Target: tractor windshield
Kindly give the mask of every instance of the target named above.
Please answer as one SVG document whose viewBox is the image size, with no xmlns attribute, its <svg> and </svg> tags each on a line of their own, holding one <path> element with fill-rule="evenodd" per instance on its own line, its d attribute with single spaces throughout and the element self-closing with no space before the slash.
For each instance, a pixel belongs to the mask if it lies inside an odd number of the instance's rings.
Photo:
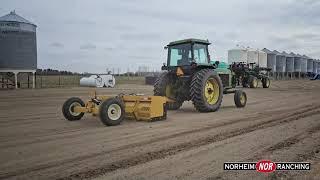
<svg viewBox="0 0 320 180">
<path fill-rule="evenodd" d="M 172 46 L 169 46 L 168 57 L 168 63 L 166 63 L 170 66 L 187 66 L 191 64 L 191 62 L 195 62 L 199 64 L 208 64 L 208 54 L 207 45 L 203 44 L 198 44 L 196 43 L 192 45 L 191 43 L 187 43 L 185 44 L 180 44 Z M 193 48 L 193 53 L 192 51 Z"/>
<path fill-rule="evenodd" d="M 208 58 L 207 45 L 201 44 L 194 44 L 193 48 L 194 54 L 194 59 L 196 63 L 203 64 L 207 64 L 208 62 Z"/>
<path fill-rule="evenodd" d="M 168 56 L 168 65 L 171 66 L 179 66 L 190 65 L 191 60 L 192 62 L 191 44 L 180 44 L 178 45 L 171 46 L 169 47 Z"/>
</svg>

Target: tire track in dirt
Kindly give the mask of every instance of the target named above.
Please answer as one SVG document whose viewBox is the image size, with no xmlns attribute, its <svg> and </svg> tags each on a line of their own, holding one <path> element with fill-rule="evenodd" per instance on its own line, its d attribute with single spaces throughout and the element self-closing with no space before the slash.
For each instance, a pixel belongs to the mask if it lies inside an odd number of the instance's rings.
<svg viewBox="0 0 320 180">
<path fill-rule="evenodd" d="M 176 154 L 182 151 L 186 151 L 192 149 L 192 148 L 214 143 L 220 141 L 237 136 L 255 131 L 256 130 L 262 129 L 278 125 L 284 123 L 286 123 L 310 116 L 318 114 L 320 111 L 319 107 L 315 107 L 317 108 L 312 108 L 303 112 L 297 112 L 290 115 L 283 119 L 281 118 L 274 118 L 265 122 L 253 125 L 246 128 L 236 130 L 229 132 L 222 133 L 217 135 L 199 139 L 194 141 L 180 144 L 169 147 L 158 151 L 154 151 L 127 159 L 121 160 L 107 165 L 100 168 L 95 169 L 70 175 L 59 180 L 72 179 L 77 179 L 90 178 L 97 177 L 106 173 L 114 171 L 119 169 L 123 169 L 127 168 L 148 162 L 153 160 L 160 159 Z"/>
<path fill-rule="evenodd" d="M 289 148 L 294 145 L 302 141 L 307 138 L 308 138 L 313 134 L 320 131 L 320 124 L 316 126 L 311 128 L 304 132 L 297 134 L 296 135 L 286 139 L 272 146 L 268 147 L 252 157 L 244 160 L 243 162 L 255 162 L 260 159 L 264 159 L 263 158 L 264 155 L 273 153 L 275 151 L 281 150 L 285 148 Z M 320 144 L 313 150 L 308 152 L 301 157 L 303 158 L 299 158 L 293 161 L 294 162 L 302 162 L 309 159 L 315 155 L 317 153 L 319 153 L 320 148 Z M 217 176 L 212 176 L 205 179 L 211 180 L 214 179 L 228 179 L 226 176 L 225 172 L 223 172 L 216 175 Z M 280 172 L 274 172 L 274 174 L 272 174 L 271 179 L 284 178 L 284 177 L 288 178 L 283 174 L 287 172 L 280 171 L 282 172 L 278 173 Z"/>
<path fill-rule="evenodd" d="M 301 110 L 305 108 L 311 108 L 315 106 L 309 105 L 306 106 L 301 106 L 289 109 L 281 110 L 277 110 L 269 111 L 265 113 L 260 113 L 253 116 L 243 118 L 230 121 L 226 122 L 217 123 L 209 126 L 191 130 L 186 131 L 165 136 L 158 137 L 148 140 L 132 144 L 129 144 L 122 147 L 123 148 L 116 149 L 116 151 L 134 147 L 141 146 L 145 144 L 149 144 L 153 142 L 164 140 L 181 136 L 193 133 L 210 130 L 212 129 L 243 122 L 254 121 L 259 119 L 256 118 L 265 118 L 270 116 L 270 114 L 277 114 L 286 113 L 289 111 L 293 112 L 296 111 Z M 39 134 L 36 136 L 30 136 L 29 139 L 32 138 L 43 138 L 31 141 L 9 145 L 0 145 L 0 147 L 5 148 L 9 148 L 16 147 L 22 145 L 30 145 L 30 144 L 46 142 L 53 140 L 57 140 L 57 137 L 53 137 L 51 136 L 66 134 L 61 138 L 65 139 L 72 138 L 79 136 L 76 134 L 67 135 L 71 132 L 82 132 L 82 128 L 80 127 L 76 129 L 75 130 L 72 126 L 72 129 L 67 128 L 63 130 L 57 131 L 52 132 L 54 133 Z M 110 151 L 106 151 L 96 154 L 91 154 L 93 155 L 87 158 L 90 158 L 101 154 L 110 153 Z M 82 135 L 87 135 L 92 133 L 94 132 L 89 132 L 85 133 L 82 133 Z M 8 140 L 8 142 L 13 142 L 10 140 Z M 44 137 L 48 137 L 49 138 L 44 138 Z M 5 143 L 5 141 L 2 142 Z"/>
<path fill-rule="evenodd" d="M 127 145 L 108 151 L 104 151 L 97 153 L 77 157 L 63 160 L 58 162 L 49 163 L 26 169 L 0 174 L 0 178 L 7 178 L 22 175 L 29 172 L 36 171 L 63 165 L 62 164 L 78 161 L 80 162 L 88 159 L 114 152 L 118 151 L 132 148 L 146 145 L 152 143 L 177 137 L 199 132 L 207 131 L 212 129 L 243 122 L 248 121 L 256 120 L 257 118 L 264 119 L 268 119 L 268 120 L 242 129 L 238 129 L 220 134 L 199 139 L 191 142 L 183 143 L 171 146 L 167 148 L 156 151 L 150 152 L 127 159 L 121 160 L 96 169 L 91 170 L 71 175 L 60 179 L 72 179 L 74 178 L 79 179 L 95 177 L 118 169 L 122 169 L 141 164 L 157 159 L 161 159 L 171 155 L 177 154 L 178 152 L 185 151 L 189 150 L 193 148 L 213 143 L 244 134 L 249 133 L 256 130 L 265 128 L 288 122 L 316 114 L 320 112 L 320 105 L 303 107 L 303 109 L 299 108 L 293 113 L 270 118 L 270 112 L 265 114 L 259 114 L 253 117 L 240 119 L 233 121 L 226 122 L 222 123 L 218 123 L 214 125 L 206 127 L 183 132 L 136 143 Z M 288 113 L 288 110 L 283 111 Z"/>
</svg>

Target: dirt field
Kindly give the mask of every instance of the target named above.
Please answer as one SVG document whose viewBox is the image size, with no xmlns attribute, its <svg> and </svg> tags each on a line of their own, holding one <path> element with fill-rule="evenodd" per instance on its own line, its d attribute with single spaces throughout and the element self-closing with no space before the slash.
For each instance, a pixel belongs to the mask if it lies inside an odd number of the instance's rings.
<svg viewBox="0 0 320 180">
<path fill-rule="evenodd" d="M 279 178 L 320 179 L 320 81 L 283 81 L 273 82 L 271 89 L 245 89 L 248 96 L 248 103 L 245 109 L 236 109 L 233 102 L 233 95 L 225 95 L 221 109 L 217 112 L 204 114 L 196 112 L 190 102 L 185 103 L 179 111 L 169 111 L 167 120 L 149 123 L 126 120 L 122 125 L 113 127 L 105 127 L 97 118 L 87 115 L 82 120 L 75 122 L 69 122 L 64 119 L 61 112 L 61 106 L 68 97 L 79 96 L 86 100 L 89 88 L 49 89 L 0 91 L 0 179 L 82 179 L 86 178 L 109 179 L 234 179 L 274 179 Z M 281 161 L 300 161 L 312 162 L 311 171 L 301 172 L 295 172 L 278 171 L 268 174 L 264 174 L 253 171 L 223 171 L 223 163 L 232 161 L 255 162 L 262 159 L 269 159 L 276 162 Z M 99 89 L 100 93 L 117 94 L 121 92 L 130 93 L 135 92 L 139 93 L 152 94 L 152 86 L 121 85 L 115 89 Z"/>
</svg>

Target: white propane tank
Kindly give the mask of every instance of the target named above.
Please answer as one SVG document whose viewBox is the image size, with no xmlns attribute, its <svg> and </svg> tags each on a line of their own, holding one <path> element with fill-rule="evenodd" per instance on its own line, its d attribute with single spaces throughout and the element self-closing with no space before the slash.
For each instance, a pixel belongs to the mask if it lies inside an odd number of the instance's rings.
<svg viewBox="0 0 320 180">
<path fill-rule="evenodd" d="M 84 77 L 80 79 L 80 86 L 89 87 L 96 87 L 100 88 L 105 87 L 114 87 L 115 85 L 115 79 L 113 75 L 92 75 L 89 77 Z"/>
<path fill-rule="evenodd" d="M 102 79 L 102 87 L 114 87 L 115 85 L 115 79 L 113 75 L 100 75 L 100 76 Z"/>
</svg>

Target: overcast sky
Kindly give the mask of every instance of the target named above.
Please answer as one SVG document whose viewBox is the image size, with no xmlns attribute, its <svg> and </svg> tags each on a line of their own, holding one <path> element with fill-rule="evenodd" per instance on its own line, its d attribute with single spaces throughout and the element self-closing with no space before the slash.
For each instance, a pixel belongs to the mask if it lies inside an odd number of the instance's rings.
<svg viewBox="0 0 320 180">
<path fill-rule="evenodd" d="M 320 58 L 320 1 L 312 0 L 227 0 L 219 1 L 207 0 L 98 0 L 1 0 L 0 16 L 7 14 L 12 10 L 37 25 L 38 59 L 38 68 L 50 68 L 80 72 L 105 72 L 107 68 L 116 70 L 120 67 L 122 72 L 127 70 L 134 71 L 140 66 L 149 66 L 151 70 L 160 70 L 162 63 L 166 61 L 166 51 L 162 48 L 171 41 L 186 38 L 192 38 L 209 39 L 212 43 L 210 48 L 211 58 L 227 61 L 227 50 L 234 47 L 238 44 L 255 48 L 266 48 L 305 54 L 315 58 Z"/>
</svg>

